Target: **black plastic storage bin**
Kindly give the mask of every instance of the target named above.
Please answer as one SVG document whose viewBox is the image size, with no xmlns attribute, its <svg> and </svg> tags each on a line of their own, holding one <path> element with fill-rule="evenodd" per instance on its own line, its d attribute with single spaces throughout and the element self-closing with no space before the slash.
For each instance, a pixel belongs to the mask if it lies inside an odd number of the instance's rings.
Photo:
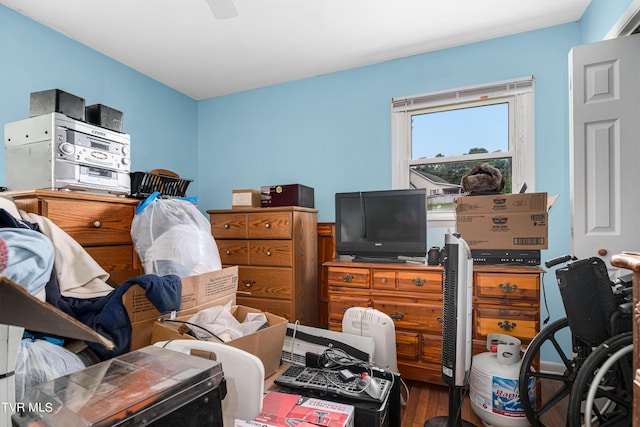
<svg viewBox="0 0 640 427">
<path fill-rule="evenodd" d="M 130 172 L 131 184 L 131 191 L 130 196 L 136 198 L 145 198 L 151 195 L 153 192 L 158 191 L 162 196 L 169 197 L 185 197 L 187 188 L 192 181 L 191 179 L 187 179 L 170 176 L 144 172 Z"/>
</svg>

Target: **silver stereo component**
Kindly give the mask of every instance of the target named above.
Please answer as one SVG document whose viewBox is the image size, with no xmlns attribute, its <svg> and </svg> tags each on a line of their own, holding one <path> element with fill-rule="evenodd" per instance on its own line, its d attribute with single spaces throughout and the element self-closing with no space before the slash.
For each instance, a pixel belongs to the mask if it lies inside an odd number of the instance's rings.
<svg viewBox="0 0 640 427">
<path fill-rule="evenodd" d="M 60 113 L 51 113 L 15 122 L 5 124 L 4 131 L 7 165 L 7 187 L 11 190 L 38 188 L 85 190 L 125 195 L 130 194 L 130 136 L 70 118 Z"/>
</svg>

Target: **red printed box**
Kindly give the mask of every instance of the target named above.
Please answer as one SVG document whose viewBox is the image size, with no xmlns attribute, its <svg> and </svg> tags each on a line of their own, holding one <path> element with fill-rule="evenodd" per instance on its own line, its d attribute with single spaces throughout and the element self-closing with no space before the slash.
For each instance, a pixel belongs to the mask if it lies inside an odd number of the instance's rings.
<svg viewBox="0 0 640 427">
<path fill-rule="evenodd" d="M 304 397 L 300 395 L 275 392 L 270 392 L 263 400 L 263 409 L 259 416 L 250 421 L 240 420 L 235 420 L 235 427 L 289 427 L 293 425 L 300 427 L 315 427 L 319 426 L 336 427 L 354 427 L 355 408 L 351 405 L 334 402 L 313 398 Z"/>
</svg>

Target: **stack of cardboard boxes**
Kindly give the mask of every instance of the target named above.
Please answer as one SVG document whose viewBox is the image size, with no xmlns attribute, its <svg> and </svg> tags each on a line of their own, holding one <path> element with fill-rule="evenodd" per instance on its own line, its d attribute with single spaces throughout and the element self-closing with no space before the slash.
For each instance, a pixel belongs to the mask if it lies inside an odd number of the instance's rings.
<svg viewBox="0 0 640 427">
<path fill-rule="evenodd" d="M 548 248 L 548 210 L 555 198 L 551 198 L 551 204 L 546 192 L 534 193 L 475 195 L 465 196 L 458 199 L 456 207 L 456 223 L 457 231 L 467 243 L 471 249 L 484 249 L 505 250 L 516 249 L 536 250 Z"/>
</svg>

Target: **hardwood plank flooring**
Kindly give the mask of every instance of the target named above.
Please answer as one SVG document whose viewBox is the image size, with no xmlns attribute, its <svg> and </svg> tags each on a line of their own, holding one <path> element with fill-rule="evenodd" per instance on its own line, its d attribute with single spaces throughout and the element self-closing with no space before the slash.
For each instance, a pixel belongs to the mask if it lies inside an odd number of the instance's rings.
<svg viewBox="0 0 640 427">
<path fill-rule="evenodd" d="M 425 422 L 430 419 L 437 416 L 448 416 L 449 396 L 449 387 L 437 385 L 422 382 L 407 380 L 406 382 L 409 389 L 409 398 L 406 405 L 402 410 L 402 427 L 423 427 Z M 470 406 L 468 394 L 464 395 L 462 407 L 462 419 L 479 427 L 485 426 L 482 421 L 473 411 Z"/>
</svg>

